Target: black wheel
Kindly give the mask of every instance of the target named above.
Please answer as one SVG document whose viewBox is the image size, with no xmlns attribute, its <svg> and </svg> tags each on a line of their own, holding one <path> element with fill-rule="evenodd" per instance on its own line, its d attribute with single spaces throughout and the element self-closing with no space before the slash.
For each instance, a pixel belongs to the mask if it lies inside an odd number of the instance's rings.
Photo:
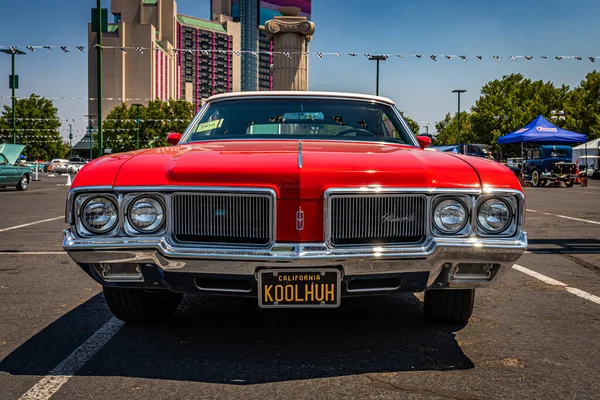
<svg viewBox="0 0 600 400">
<path fill-rule="evenodd" d="M 104 287 L 103 289 L 106 302 L 114 316 L 126 322 L 140 323 L 145 322 L 159 322 L 167 320 L 171 317 L 178 307 L 181 301 L 183 295 L 165 290 L 127 289 L 129 288 L 112 288 Z"/>
<path fill-rule="evenodd" d="M 463 323 L 467 323 L 473 311 L 475 293 L 475 289 L 459 289 L 455 290 L 429 290 L 425 292 L 424 311 L 427 320 L 439 323 L 456 324 Z"/>
<path fill-rule="evenodd" d="M 572 187 L 574 184 L 575 183 L 571 180 L 567 181 L 565 181 L 566 188 L 567 187 Z"/>
<path fill-rule="evenodd" d="M 541 183 L 540 174 L 538 170 L 536 168 L 534 171 L 533 169 L 531 176 L 531 180 L 532 186 L 537 187 L 539 187 Z"/>
<path fill-rule="evenodd" d="M 28 190 L 27 189 L 29 181 L 29 178 L 27 174 L 26 174 L 22 176 L 19 182 L 16 186 L 17 190 L 22 191 Z"/>
</svg>

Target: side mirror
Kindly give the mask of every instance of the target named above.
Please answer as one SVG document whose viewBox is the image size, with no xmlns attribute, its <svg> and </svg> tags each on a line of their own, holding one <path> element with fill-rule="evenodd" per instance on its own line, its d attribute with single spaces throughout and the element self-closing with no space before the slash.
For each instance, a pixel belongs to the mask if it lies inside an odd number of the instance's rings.
<svg viewBox="0 0 600 400">
<path fill-rule="evenodd" d="M 180 133 L 176 133 L 172 132 L 167 135 L 167 143 L 170 145 L 177 145 L 179 142 L 182 136 L 182 134 Z"/>
<path fill-rule="evenodd" d="M 430 147 L 432 142 L 430 137 L 426 136 L 416 136 L 417 139 L 421 148 L 424 149 Z"/>
</svg>

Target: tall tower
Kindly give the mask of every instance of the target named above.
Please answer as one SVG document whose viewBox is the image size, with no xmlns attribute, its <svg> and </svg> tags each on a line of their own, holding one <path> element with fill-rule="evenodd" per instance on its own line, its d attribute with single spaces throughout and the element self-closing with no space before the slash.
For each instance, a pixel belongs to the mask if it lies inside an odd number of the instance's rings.
<svg viewBox="0 0 600 400">
<path fill-rule="evenodd" d="M 219 20 L 219 15 L 231 16 L 234 22 L 240 22 L 242 59 L 241 72 L 241 91 L 262 90 L 272 90 L 272 81 L 269 71 L 273 59 L 268 53 L 272 48 L 272 44 L 267 38 L 264 29 L 265 22 L 276 16 L 281 16 L 278 10 L 282 7 L 293 6 L 300 8 L 299 16 L 306 17 L 309 21 L 311 17 L 311 0 L 211 0 L 211 20 Z"/>
</svg>

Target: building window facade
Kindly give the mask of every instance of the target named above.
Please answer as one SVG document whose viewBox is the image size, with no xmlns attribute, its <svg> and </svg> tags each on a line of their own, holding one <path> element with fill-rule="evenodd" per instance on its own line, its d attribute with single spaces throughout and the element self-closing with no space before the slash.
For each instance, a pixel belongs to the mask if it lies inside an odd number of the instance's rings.
<svg viewBox="0 0 600 400">
<path fill-rule="evenodd" d="M 203 100 L 215 94 L 231 91 L 232 83 L 232 57 L 228 50 L 232 40 L 228 34 L 180 24 L 180 30 L 183 40 L 180 60 L 180 78 L 181 98 L 191 98 L 197 109 Z M 192 93 L 186 93 L 186 83 L 191 83 Z"/>
</svg>

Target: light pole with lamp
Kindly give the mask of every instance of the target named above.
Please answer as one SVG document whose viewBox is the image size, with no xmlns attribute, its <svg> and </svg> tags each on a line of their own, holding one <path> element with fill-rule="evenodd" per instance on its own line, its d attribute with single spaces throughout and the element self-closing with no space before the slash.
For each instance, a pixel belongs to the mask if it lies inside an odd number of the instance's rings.
<svg viewBox="0 0 600 400">
<path fill-rule="evenodd" d="M 380 61 L 384 61 L 388 59 L 388 55 L 370 55 L 369 54 L 368 59 L 372 61 L 375 60 L 376 62 L 376 95 L 379 95 L 379 65 Z"/>
<path fill-rule="evenodd" d="M 87 127 L 90 146 L 90 161 L 94 160 L 93 159 L 93 146 L 92 131 L 93 133 L 92 118 L 96 117 L 94 115 L 84 115 L 84 117 L 88 118 L 88 129 Z"/>
<path fill-rule="evenodd" d="M 458 104 L 457 125 L 458 129 L 457 138 L 457 145 L 459 153 L 461 153 L 460 134 L 461 124 L 460 115 L 461 111 L 460 104 L 460 97 L 461 93 L 465 93 L 467 91 L 462 89 L 461 89 L 457 89 L 452 91 L 452 93 L 457 93 L 458 95 Z"/>
<path fill-rule="evenodd" d="M 72 130 L 72 124 L 69 124 L 69 138 L 70 156 L 70 160 L 74 159 L 73 158 L 73 148 L 72 141 L 73 137 Z"/>
<path fill-rule="evenodd" d="M 16 144 L 16 96 L 15 91 L 18 87 L 18 77 L 15 73 L 15 55 L 25 55 L 26 53 L 14 47 L 6 49 L 1 49 L 0 52 L 11 55 L 11 74 L 9 77 L 9 87 L 12 91 L 11 97 L 12 99 L 12 126 L 13 140 L 13 144 Z"/>
<path fill-rule="evenodd" d="M 426 135 L 429 136 L 429 127 L 430 123 L 429 122 L 422 127 L 425 127 L 426 129 Z"/>
<path fill-rule="evenodd" d="M 136 149 L 140 150 L 140 122 L 139 111 L 139 107 L 143 107 L 143 104 L 135 103 L 137 104 L 132 104 L 133 107 L 136 107 L 136 122 L 137 126 L 136 145 Z"/>
</svg>

